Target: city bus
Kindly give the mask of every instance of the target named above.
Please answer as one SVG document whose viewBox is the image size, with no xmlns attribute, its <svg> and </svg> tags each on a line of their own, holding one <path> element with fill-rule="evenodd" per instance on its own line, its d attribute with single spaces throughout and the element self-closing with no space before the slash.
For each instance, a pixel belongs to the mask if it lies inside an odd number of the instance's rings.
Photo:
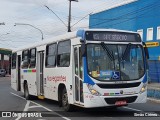
<svg viewBox="0 0 160 120">
<path fill-rule="evenodd" d="M 149 58 L 148 50 L 143 41 L 142 43 L 141 37 L 138 33 L 129 31 L 118 30 L 112 29 L 85 29 L 72 32 L 33 44 L 19 48 L 14 50 L 12 54 L 11 75 L 11 87 L 17 91 L 23 92 L 26 99 L 31 99 L 36 96 L 40 99 L 49 99 L 54 100 L 59 102 L 59 106 L 63 107 L 65 111 L 69 111 L 73 110 L 73 106 L 77 106 L 85 108 L 108 107 L 119 107 L 134 103 L 145 103 L 147 99 L 147 84 L 148 80 L 147 76 L 147 70 L 148 68 L 147 61 Z"/>
</svg>

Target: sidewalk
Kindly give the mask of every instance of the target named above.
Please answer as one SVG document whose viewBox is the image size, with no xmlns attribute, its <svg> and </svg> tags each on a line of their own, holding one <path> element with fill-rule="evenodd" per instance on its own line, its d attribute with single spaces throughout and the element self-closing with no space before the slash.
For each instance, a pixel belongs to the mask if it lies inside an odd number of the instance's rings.
<svg viewBox="0 0 160 120">
<path fill-rule="evenodd" d="M 147 95 L 149 98 L 157 100 L 157 99 L 160 100 L 160 83 L 149 83 L 148 86 L 147 91 Z"/>
</svg>

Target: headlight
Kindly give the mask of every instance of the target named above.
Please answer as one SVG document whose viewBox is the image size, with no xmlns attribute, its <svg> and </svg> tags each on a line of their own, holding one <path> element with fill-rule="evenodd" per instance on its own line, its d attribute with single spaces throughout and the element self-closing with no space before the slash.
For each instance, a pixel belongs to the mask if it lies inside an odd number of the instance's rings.
<svg viewBox="0 0 160 120">
<path fill-rule="evenodd" d="M 141 89 L 140 92 L 140 94 L 146 91 L 147 87 L 147 84 L 144 84 Z"/>
<path fill-rule="evenodd" d="M 98 96 L 102 96 L 101 95 L 98 91 L 94 89 L 93 85 L 87 84 L 87 86 L 92 95 Z"/>
</svg>

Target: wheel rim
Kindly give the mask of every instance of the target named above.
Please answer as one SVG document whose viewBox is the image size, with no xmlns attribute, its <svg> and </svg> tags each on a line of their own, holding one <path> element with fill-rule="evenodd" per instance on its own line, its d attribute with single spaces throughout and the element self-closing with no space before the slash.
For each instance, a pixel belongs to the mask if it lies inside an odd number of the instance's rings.
<svg viewBox="0 0 160 120">
<path fill-rule="evenodd" d="M 62 100 L 63 106 L 67 106 L 68 104 L 68 97 L 66 92 L 64 95 L 63 93 Z"/>
</svg>

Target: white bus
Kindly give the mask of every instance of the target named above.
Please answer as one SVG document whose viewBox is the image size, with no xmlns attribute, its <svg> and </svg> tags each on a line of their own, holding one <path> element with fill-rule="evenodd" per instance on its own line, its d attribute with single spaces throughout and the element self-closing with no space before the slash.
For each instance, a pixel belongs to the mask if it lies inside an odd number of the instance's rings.
<svg viewBox="0 0 160 120">
<path fill-rule="evenodd" d="M 146 92 L 147 84 L 147 60 L 149 57 L 147 49 L 142 41 L 140 36 L 138 33 L 126 31 L 106 29 L 88 29 L 84 30 L 79 30 L 76 32 L 69 33 L 36 43 L 29 46 L 25 46 L 18 49 L 14 50 L 12 56 L 11 85 L 13 89 L 23 92 L 26 99 L 29 99 L 33 96 L 38 96 L 39 99 L 43 99 L 45 98 L 53 100 L 58 101 L 60 106 L 61 106 L 67 111 L 72 111 L 73 106 L 77 106 L 86 108 L 101 107 L 112 106 L 116 107 L 118 106 L 122 106 L 134 103 L 145 103 L 147 99 L 147 90 Z"/>
</svg>

